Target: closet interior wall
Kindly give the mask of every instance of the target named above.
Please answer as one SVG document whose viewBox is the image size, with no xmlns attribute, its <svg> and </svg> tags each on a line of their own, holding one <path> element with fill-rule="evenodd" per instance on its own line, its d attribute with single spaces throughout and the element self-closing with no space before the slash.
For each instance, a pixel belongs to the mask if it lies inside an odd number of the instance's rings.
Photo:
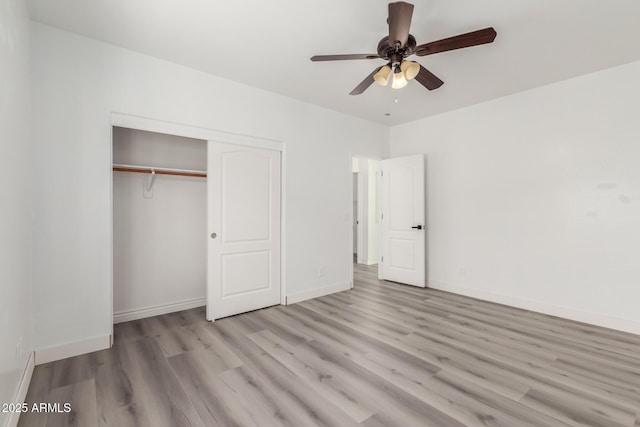
<svg viewBox="0 0 640 427">
<path fill-rule="evenodd" d="M 149 192 L 150 174 L 113 171 L 113 213 L 114 323 L 205 305 L 206 285 L 206 178 L 156 174 Z M 117 164 L 206 171 L 207 157 L 205 141 L 136 130 L 113 127 L 113 164 Z"/>
</svg>

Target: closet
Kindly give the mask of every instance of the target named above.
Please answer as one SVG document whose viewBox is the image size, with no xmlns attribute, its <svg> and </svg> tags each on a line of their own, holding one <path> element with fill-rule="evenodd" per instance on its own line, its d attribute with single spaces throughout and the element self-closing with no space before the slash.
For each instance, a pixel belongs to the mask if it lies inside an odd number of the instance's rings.
<svg viewBox="0 0 640 427">
<path fill-rule="evenodd" d="M 207 279 L 207 141 L 113 126 L 113 301 L 114 323 L 142 318 L 206 305 Z"/>
</svg>

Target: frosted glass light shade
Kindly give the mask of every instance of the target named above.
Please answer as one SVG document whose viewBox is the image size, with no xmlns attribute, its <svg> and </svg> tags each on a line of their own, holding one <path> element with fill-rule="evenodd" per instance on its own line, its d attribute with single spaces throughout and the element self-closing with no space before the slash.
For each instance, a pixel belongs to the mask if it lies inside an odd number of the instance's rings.
<svg viewBox="0 0 640 427">
<path fill-rule="evenodd" d="M 416 77 L 420 70 L 420 66 L 417 62 L 411 61 L 404 61 L 400 66 L 401 69 L 404 73 L 405 77 L 407 80 L 411 80 L 415 78 Z"/>
<path fill-rule="evenodd" d="M 391 69 L 388 65 L 384 65 L 373 77 L 376 82 L 377 83 L 382 86 L 386 86 L 388 84 L 389 76 L 391 73 Z"/>
<path fill-rule="evenodd" d="M 400 72 L 394 72 L 393 76 L 392 87 L 393 89 L 397 89 L 404 88 L 408 83 L 402 71 L 398 71 Z"/>
</svg>

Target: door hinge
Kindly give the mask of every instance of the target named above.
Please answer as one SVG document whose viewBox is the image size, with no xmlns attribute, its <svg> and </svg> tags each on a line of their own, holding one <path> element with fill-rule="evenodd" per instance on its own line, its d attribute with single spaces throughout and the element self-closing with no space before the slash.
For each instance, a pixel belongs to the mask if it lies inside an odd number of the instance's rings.
<svg viewBox="0 0 640 427">
<path fill-rule="evenodd" d="M 385 214 L 381 213 L 381 219 L 384 219 L 384 215 Z"/>
<path fill-rule="evenodd" d="M 384 176 L 384 172 L 385 171 L 381 170 L 381 177 Z"/>
<path fill-rule="evenodd" d="M 382 263 L 384 261 L 384 257 L 382 255 L 381 260 Z"/>
</svg>

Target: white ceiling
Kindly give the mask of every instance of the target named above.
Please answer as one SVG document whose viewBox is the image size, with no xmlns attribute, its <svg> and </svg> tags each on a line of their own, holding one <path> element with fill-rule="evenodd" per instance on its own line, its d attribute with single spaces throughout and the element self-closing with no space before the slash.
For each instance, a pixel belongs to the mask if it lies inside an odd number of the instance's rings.
<svg viewBox="0 0 640 427">
<path fill-rule="evenodd" d="M 430 92 L 414 81 L 401 91 L 373 84 L 362 96 L 349 96 L 349 92 L 376 67 L 385 64 L 382 60 L 372 60 L 313 63 L 308 59 L 314 54 L 375 53 L 378 41 L 387 34 L 387 1 L 377 0 L 267 0 L 27 0 L 34 20 L 260 88 L 388 125 L 395 125 L 640 59 L 640 0 L 416 0 L 411 32 L 419 44 L 491 26 L 498 32 L 495 43 L 415 59 L 446 82 L 441 88 Z"/>
</svg>

